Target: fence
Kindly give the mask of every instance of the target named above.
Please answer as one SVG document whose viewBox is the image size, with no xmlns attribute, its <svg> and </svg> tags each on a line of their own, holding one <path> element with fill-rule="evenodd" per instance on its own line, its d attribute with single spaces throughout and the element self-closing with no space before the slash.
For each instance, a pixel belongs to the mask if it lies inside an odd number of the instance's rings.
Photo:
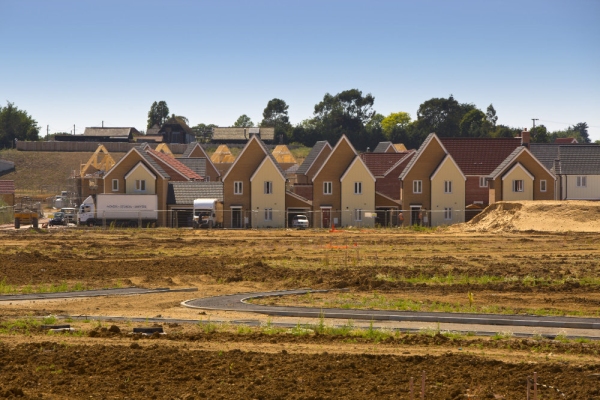
<svg viewBox="0 0 600 400">
<path fill-rule="evenodd" d="M 95 152 L 99 145 L 104 145 L 108 151 L 117 153 L 119 152 L 126 153 L 132 148 L 141 144 L 142 143 L 112 142 L 71 142 L 49 141 L 17 141 L 17 150 L 24 151 L 36 151 L 59 152 Z M 168 144 L 170 150 L 175 154 L 182 154 L 187 147 L 187 144 Z M 159 144 L 149 144 L 153 149 Z"/>
<path fill-rule="evenodd" d="M 14 219 L 14 207 L 10 206 L 0 206 L 0 224 L 9 224 L 13 223 Z"/>
</svg>

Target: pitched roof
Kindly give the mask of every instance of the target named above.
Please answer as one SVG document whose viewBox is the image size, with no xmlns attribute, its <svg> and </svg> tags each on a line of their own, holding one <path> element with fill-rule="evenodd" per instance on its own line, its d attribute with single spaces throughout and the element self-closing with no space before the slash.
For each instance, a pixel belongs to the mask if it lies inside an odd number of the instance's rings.
<svg viewBox="0 0 600 400">
<path fill-rule="evenodd" d="M 355 160 L 358 154 L 354 147 L 346 135 L 343 134 L 338 141 L 319 169 L 312 178 L 313 182 L 314 182 L 316 178 L 321 172 L 329 162 L 336 152 L 340 151 L 342 143 L 346 143 L 351 151 L 354 155 L 352 159 L 348 164 L 344 170 L 345 171 Z"/>
<path fill-rule="evenodd" d="M 373 153 L 386 153 L 388 149 L 388 148 L 392 147 L 395 152 L 396 150 L 396 149 L 391 141 L 386 141 L 384 142 L 379 142 L 378 144 L 373 151 Z"/>
<path fill-rule="evenodd" d="M 251 142 L 256 141 L 259 146 L 263 151 L 265 156 L 270 158 L 272 160 L 280 174 L 285 178 L 285 174 L 281 166 L 277 163 L 275 159 L 266 146 L 263 141 L 256 136 L 252 136 L 246 144 L 238 156 L 235 160 L 233 164 L 225 174 L 223 177 L 223 181 L 225 181 L 230 172 L 233 170 L 238 161 L 242 158 L 244 154 L 250 146 Z M 261 166 L 264 161 L 264 159 L 261 163 Z"/>
<path fill-rule="evenodd" d="M 151 167 L 157 174 L 166 179 L 170 179 L 170 177 L 164 170 L 155 160 L 155 159 L 148 155 L 145 150 L 146 148 L 150 148 L 146 143 L 144 145 L 132 148 L 132 151 L 137 151 L 141 156 Z M 112 169 L 114 169 L 125 157 L 125 156 L 115 164 Z"/>
<path fill-rule="evenodd" d="M 521 138 L 439 138 L 443 145 L 465 175 L 474 175 L 485 176 L 489 174 L 502 162 L 510 155 L 512 151 L 521 146 Z"/>
<path fill-rule="evenodd" d="M 206 169 L 207 159 L 203 157 L 188 157 L 186 158 L 178 158 L 177 160 L 183 164 L 202 177 L 206 176 Z"/>
<path fill-rule="evenodd" d="M 560 145 L 555 143 L 550 144 L 542 143 L 530 143 L 529 149 L 534 156 L 547 168 L 552 170 L 554 167 L 554 163 L 558 158 L 558 150 Z"/>
<path fill-rule="evenodd" d="M 98 136 L 121 137 L 129 137 L 131 133 L 131 135 L 136 136 L 141 134 L 136 128 L 132 127 L 86 127 L 83 136 Z"/>
<path fill-rule="evenodd" d="M 577 146 L 569 145 L 559 146 L 559 150 L 560 169 L 559 173 L 563 175 L 600 175 L 600 146 L 596 145 L 581 145 Z"/>
<path fill-rule="evenodd" d="M 200 198 L 214 198 L 223 201 L 223 182 L 217 182 L 185 181 L 175 181 L 168 183 L 167 204 L 172 205 L 192 205 L 194 200 Z"/>
<path fill-rule="evenodd" d="M 404 152 L 408 151 L 406 147 L 403 143 L 398 143 L 393 145 L 396 151 L 399 152 Z"/>
<path fill-rule="evenodd" d="M 402 160 L 406 158 L 408 154 L 412 154 L 416 151 L 413 150 L 409 152 L 397 153 L 365 153 L 361 154 L 361 157 L 371 172 L 375 176 L 384 176 L 395 166 Z"/>
<path fill-rule="evenodd" d="M 197 146 L 201 148 L 204 153 L 206 152 L 204 150 L 198 142 L 192 142 L 187 145 L 182 155 L 184 158 L 190 157 L 190 155 Z"/>
<path fill-rule="evenodd" d="M 439 141 L 439 139 L 435 133 L 430 133 L 425 139 L 415 154 L 410 160 L 400 175 L 398 179 L 404 180 L 406 176 L 410 170 L 416 163 L 419 158 L 423 153 L 431 141 L 435 139 Z M 443 149 L 447 154 L 447 150 Z M 443 144 L 442 145 L 440 141 L 441 146 L 444 147 Z"/>
<path fill-rule="evenodd" d="M 571 137 L 567 137 L 565 138 L 556 138 L 554 142 L 554 143 L 559 144 L 577 144 L 578 142 L 576 138 Z"/>
<path fill-rule="evenodd" d="M 178 160 L 171 156 L 154 150 L 148 146 L 145 151 L 159 163 L 163 163 L 167 165 L 177 172 L 184 176 L 187 180 L 202 180 L 204 176 L 201 176 L 188 167 Z"/>
<path fill-rule="evenodd" d="M 0 180 L 0 194 L 14 194 L 15 192 L 15 185 L 13 180 Z"/>
<path fill-rule="evenodd" d="M 241 127 L 214 127 L 212 134 L 212 139 L 215 141 L 227 140 L 236 141 L 246 141 L 250 139 L 252 135 L 258 133 L 262 140 L 274 140 L 274 127 L 265 127 L 255 128 L 251 127 L 247 128 Z"/>
<path fill-rule="evenodd" d="M 488 175 L 493 179 L 494 179 L 505 169 L 506 169 L 513 160 L 524 151 L 525 151 L 527 147 L 521 146 L 512 151 L 494 170 L 493 172 Z"/>
<path fill-rule="evenodd" d="M 317 141 L 305 159 L 296 172 L 296 173 L 304 176 L 318 157 L 322 150 L 327 146 L 331 147 L 327 141 Z"/>
</svg>

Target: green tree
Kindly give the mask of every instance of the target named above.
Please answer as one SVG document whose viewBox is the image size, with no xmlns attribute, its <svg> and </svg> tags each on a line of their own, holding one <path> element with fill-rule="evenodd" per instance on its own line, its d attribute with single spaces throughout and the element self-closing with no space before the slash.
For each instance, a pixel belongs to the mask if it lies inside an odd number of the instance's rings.
<svg viewBox="0 0 600 400">
<path fill-rule="evenodd" d="M 519 128 L 513 128 L 503 125 L 497 125 L 491 132 L 490 136 L 496 138 L 511 138 L 519 136 L 523 129 Z"/>
<path fill-rule="evenodd" d="M 548 143 L 550 140 L 547 130 L 547 129 L 544 125 L 540 125 L 535 127 L 536 128 L 531 130 L 531 142 L 534 143 Z"/>
<path fill-rule="evenodd" d="M 194 132 L 197 138 L 206 141 L 210 140 L 212 137 L 212 130 L 213 128 L 218 127 L 218 125 L 212 124 L 208 124 L 200 123 L 191 128 Z"/>
<path fill-rule="evenodd" d="M 288 138 L 291 133 L 291 125 L 289 121 L 288 110 L 289 107 L 284 100 L 274 98 L 268 102 L 267 106 L 263 112 L 263 119 L 260 124 L 261 127 L 274 127 L 276 140 L 278 140 L 281 136 Z"/>
<path fill-rule="evenodd" d="M 486 114 L 486 118 L 489 123 L 492 127 L 495 127 L 498 119 L 498 116 L 496 115 L 496 111 L 492 104 L 491 104 L 487 107 Z"/>
<path fill-rule="evenodd" d="M 249 117 L 245 114 L 243 114 L 237 119 L 233 125 L 235 127 L 252 127 L 255 125 L 254 124 Z"/>
<path fill-rule="evenodd" d="M 25 111 L 21 110 L 14 106 L 14 103 L 7 102 L 6 107 L 0 107 L 0 148 L 9 148 L 13 147 L 15 139 L 20 140 L 36 141 L 39 140 L 39 128 L 36 121 Z"/>
<path fill-rule="evenodd" d="M 451 94 L 448 98 L 433 98 L 422 103 L 417 112 L 417 119 L 414 127 L 415 131 L 414 134 L 418 136 L 421 141 L 430 133 L 434 132 L 441 137 L 460 137 L 460 122 L 465 114 L 473 108 L 471 105 L 462 105 L 456 101 Z"/>
<path fill-rule="evenodd" d="M 473 109 L 465 114 L 461 120 L 459 125 L 460 129 L 460 137 L 488 137 L 490 132 L 491 125 L 486 116 L 481 110 L 477 109 Z"/>
<path fill-rule="evenodd" d="M 581 122 L 569 128 L 572 130 L 579 133 L 580 136 L 582 140 L 581 143 L 590 143 L 591 141 L 589 137 L 588 128 L 589 128 L 587 123 L 585 122 Z"/>
<path fill-rule="evenodd" d="M 373 108 L 375 98 L 371 94 L 363 95 L 361 91 L 357 89 L 350 89 L 334 95 L 326 93 L 322 101 L 315 105 L 314 110 L 314 122 L 317 127 L 322 133 L 323 137 L 331 143 L 335 143 L 344 133 L 357 148 L 365 149 L 369 144 L 369 138 L 365 127 L 376 113 Z"/>
<path fill-rule="evenodd" d="M 155 125 L 162 126 L 169 116 L 169 109 L 165 101 L 161 101 L 157 102 L 155 101 L 151 106 L 150 110 L 148 114 L 147 129 L 151 128 Z"/>
<path fill-rule="evenodd" d="M 402 112 L 391 113 L 381 121 L 381 125 L 384 133 L 386 137 L 389 141 L 393 135 L 394 131 L 399 129 L 406 130 L 409 125 L 411 121 L 410 113 L 400 111 Z"/>
<path fill-rule="evenodd" d="M 170 119 L 178 122 L 179 123 L 183 122 L 184 123 L 187 125 L 189 125 L 189 121 L 187 117 L 183 116 L 179 116 L 174 114 L 173 113 Z"/>
</svg>

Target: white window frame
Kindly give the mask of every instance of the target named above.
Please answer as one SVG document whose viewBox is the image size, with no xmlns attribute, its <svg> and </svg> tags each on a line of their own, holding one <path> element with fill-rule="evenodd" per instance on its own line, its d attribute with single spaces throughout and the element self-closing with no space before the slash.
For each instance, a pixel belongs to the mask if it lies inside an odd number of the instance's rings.
<svg viewBox="0 0 600 400">
<path fill-rule="evenodd" d="M 540 191 L 542 192 L 546 192 L 547 190 L 547 181 L 545 180 L 540 180 Z"/>
<path fill-rule="evenodd" d="M 355 216 L 355 221 L 362 221 L 362 209 L 356 209 L 354 211 L 355 213 L 354 218 Z"/>
<path fill-rule="evenodd" d="M 579 187 L 587 187 L 587 176 L 577 176 L 576 186 Z"/>
<path fill-rule="evenodd" d="M 242 195 L 243 193 L 243 182 L 241 181 L 234 181 L 234 195 Z"/>
<path fill-rule="evenodd" d="M 521 180 L 513 180 L 512 183 L 512 191 L 516 193 L 519 192 L 524 192 L 524 180 L 520 179 Z"/>
<path fill-rule="evenodd" d="M 146 190 L 146 180 L 142 180 L 138 179 L 139 180 L 135 180 L 135 189 L 133 189 L 137 192 L 145 192 Z"/>
<path fill-rule="evenodd" d="M 273 194 L 273 182 L 271 181 L 265 181 L 264 184 L 264 194 Z"/>
<path fill-rule="evenodd" d="M 444 220 L 452 220 L 452 208 L 450 207 L 445 207 L 444 210 Z"/>
<path fill-rule="evenodd" d="M 332 193 L 332 182 L 330 181 L 327 181 L 323 182 L 323 194 L 326 195 L 331 195 Z"/>
<path fill-rule="evenodd" d="M 444 181 L 444 193 L 447 194 L 451 194 L 452 192 L 452 181 Z"/>
<path fill-rule="evenodd" d="M 267 221 L 272 221 L 273 219 L 273 209 L 271 208 L 265 208 L 264 211 L 264 220 Z"/>
<path fill-rule="evenodd" d="M 487 184 L 486 177 L 484 176 L 480 176 L 479 179 L 479 188 L 488 187 L 488 182 Z"/>
<path fill-rule="evenodd" d="M 362 195 L 362 182 L 355 182 L 354 185 L 354 194 Z"/>
<path fill-rule="evenodd" d="M 112 191 L 115 192 L 119 191 L 119 180 L 117 179 L 112 179 Z"/>
<path fill-rule="evenodd" d="M 422 180 L 413 180 L 413 192 L 414 194 L 418 194 L 422 193 Z"/>
</svg>

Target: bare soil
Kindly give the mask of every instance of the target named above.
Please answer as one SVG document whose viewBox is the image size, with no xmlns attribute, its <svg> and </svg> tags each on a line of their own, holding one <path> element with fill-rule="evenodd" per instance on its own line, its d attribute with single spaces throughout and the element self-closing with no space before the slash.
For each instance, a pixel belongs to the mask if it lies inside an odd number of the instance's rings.
<svg viewBox="0 0 600 400">
<path fill-rule="evenodd" d="M 466 303 L 466 293 L 473 292 L 477 303 L 510 306 L 527 302 L 527 307 L 563 310 L 580 310 L 593 315 L 598 306 L 599 234 L 594 232 L 537 233 L 476 233 L 441 230 L 418 233 L 408 230 L 346 230 L 342 232 L 279 230 L 249 231 L 119 230 L 68 229 L 0 231 L 0 287 L 4 294 L 55 288 L 97 288 L 133 285 L 144 287 L 197 287 L 199 292 L 42 302 L 0 303 L 0 322 L 5 323 L 26 317 L 53 314 L 164 317 L 199 319 L 199 312 L 178 306 L 185 299 L 221 294 L 301 287 L 326 288 L 348 288 L 357 296 L 381 295 L 425 301 L 436 299 Z M 427 398 L 452 399 L 473 398 L 526 399 L 527 378 L 537 371 L 540 383 L 551 385 L 566 393 L 566 398 L 589 399 L 600 398 L 598 346 L 594 343 L 477 338 L 450 339 L 441 335 L 401 335 L 380 342 L 358 338 L 306 335 L 224 332 L 206 333 L 197 326 L 166 326 L 167 336 L 145 338 L 129 335 L 131 324 L 114 323 L 121 332 L 110 332 L 110 324 L 76 323 L 83 336 L 16 330 L 0 332 L 0 395 L 29 398 L 296 398 L 408 398 L 408 381 L 414 376 L 416 398 L 422 371 L 427 372 Z M 545 398 L 559 397 L 555 389 L 542 388 Z M 258 318 L 253 315 L 228 315 L 234 318 Z M 440 279 L 449 275 L 468 279 Z M 228 313 L 210 313 L 214 318 Z M 503 278 L 499 280 L 483 279 L 490 276 Z"/>
</svg>

